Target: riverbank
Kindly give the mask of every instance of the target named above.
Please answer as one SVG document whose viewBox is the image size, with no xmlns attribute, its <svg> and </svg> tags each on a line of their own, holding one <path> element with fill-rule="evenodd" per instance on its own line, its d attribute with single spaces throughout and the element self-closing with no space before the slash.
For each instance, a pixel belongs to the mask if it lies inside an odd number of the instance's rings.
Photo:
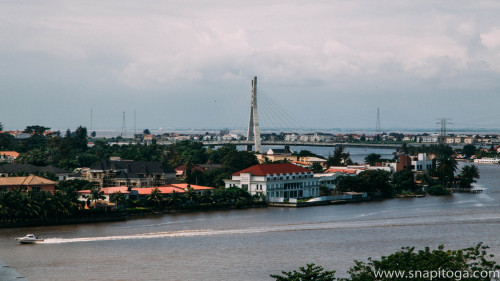
<svg viewBox="0 0 500 281">
<path fill-rule="evenodd" d="M 124 221 L 130 218 L 137 218 L 142 216 L 189 213 L 208 211 L 228 210 L 241 209 L 264 208 L 268 206 L 266 202 L 256 202 L 255 204 L 249 205 L 212 206 L 200 205 L 187 208 L 173 209 L 154 211 L 150 209 L 144 208 L 131 209 L 131 210 L 123 212 L 112 212 L 95 215 L 95 214 L 85 217 L 73 217 L 50 220 L 45 220 L 17 222 L 12 223 L 10 222 L 0 222 L 0 228 L 38 227 L 47 226 L 78 224 L 92 223 L 109 222 Z"/>
</svg>

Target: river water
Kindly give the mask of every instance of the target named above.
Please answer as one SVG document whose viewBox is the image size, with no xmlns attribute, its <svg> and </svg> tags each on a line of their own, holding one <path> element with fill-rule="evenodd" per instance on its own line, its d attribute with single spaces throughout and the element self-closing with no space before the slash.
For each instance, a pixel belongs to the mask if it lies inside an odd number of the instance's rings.
<svg viewBox="0 0 500 281">
<path fill-rule="evenodd" d="M 104 223 L 28 228 L 0 229 L 0 260 L 14 268 L 30 280 L 272 280 L 268 275 L 285 270 L 292 270 L 312 262 L 337 271 L 337 276 L 345 276 L 353 261 L 390 254 L 404 246 L 435 247 L 442 244 L 450 248 L 460 248 L 469 247 L 480 241 L 492 248 L 488 251 L 496 255 L 495 259 L 500 262 L 500 226 L 500 165 L 479 165 L 481 177 L 475 185 L 485 190 L 480 194 L 455 194 L 451 196 L 408 199 L 394 199 L 376 202 L 303 208 L 270 208 L 203 212 L 161 215 L 128 220 L 124 222 Z M 19 245 L 13 238 L 25 235 L 29 231 L 46 238 L 44 244 L 30 245 Z"/>
</svg>

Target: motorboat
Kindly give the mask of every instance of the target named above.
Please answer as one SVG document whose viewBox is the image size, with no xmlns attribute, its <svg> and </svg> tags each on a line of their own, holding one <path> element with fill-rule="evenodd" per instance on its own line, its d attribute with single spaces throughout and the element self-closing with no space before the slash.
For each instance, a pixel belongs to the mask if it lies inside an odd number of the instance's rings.
<svg viewBox="0 0 500 281">
<path fill-rule="evenodd" d="M 42 238 L 37 237 L 33 234 L 27 234 L 27 235 L 23 237 L 17 238 L 15 239 L 17 240 L 22 244 L 32 244 L 40 242 L 42 242 L 45 240 Z"/>
</svg>

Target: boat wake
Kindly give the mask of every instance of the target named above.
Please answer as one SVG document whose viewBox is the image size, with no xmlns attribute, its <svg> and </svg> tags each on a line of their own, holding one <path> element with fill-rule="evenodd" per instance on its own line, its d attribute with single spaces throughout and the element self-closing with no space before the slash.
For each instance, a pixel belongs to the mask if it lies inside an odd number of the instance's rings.
<svg viewBox="0 0 500 281">
<path fill-rule="evenodd" d="M 483 213 L 478 216 L 478 214 L 472 215 L 463 214 L 455 216 L 413 217 L 367 220 L 360 221 L 326 222 L 302 223 L 271 226 L 242 228 L 240 229 L 212 229 L 190 230 L 160 232 L 124 235 L 93 237 L 69 238 L 46 238 L 44 244 L 76 243 L 85 242 L 110 241 L 122 240 L 139 239 L 168 238 L 225 235 L 251 234 L 258 233 L 281 232 L 297 231 L 324 230 L 338 229 L 359 228 L 392 227 L 417 226 L 420 225 L 436 225 L 474 223 L 500 223 L 500 214 L 496 213 Z"/>
</svg>

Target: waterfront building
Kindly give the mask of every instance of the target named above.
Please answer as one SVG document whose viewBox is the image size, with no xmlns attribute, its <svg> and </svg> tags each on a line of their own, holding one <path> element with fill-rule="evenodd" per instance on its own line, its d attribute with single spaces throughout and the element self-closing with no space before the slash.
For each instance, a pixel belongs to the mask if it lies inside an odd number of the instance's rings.
<svg viewBox="0 0 500 281">
<path fill-rule="evenodd" d="M 40 177 L 32 175 L 24 177 L 0 177 L 0 191 L 11 191 L 15 189 L 20 189 L 27 192 L 30 191 L 41 191 L 54 192 L 56 182 Z"/>
<path fill-rule="evenodd" d="M 292 151 L 288 148 L 282 149 L 270 148 L 266 153 L 260 154 L 256 154 L 257 160 L 261 163 L 267 162 L 266 161 L 266 157 L 268 161 L 282 161 L 284 160 L 289 161 L 296 160 L 296 157 L 292 156 Z"/>
<path fill-rule="evenodd" d="M 104 199 L 103 200 L 107 201 L 111 201 L 110 197 L 113 193 L 118 192 L 122 193 L 125 197 L 127 199 L 137 197 L 137 192 L 126 186 L 118 186 L 116 187 L 109 187 L 101 188 L 101 190 L 99 190 L 103 192 Z M 78 192 L 80 201 L 85 201 L 89 198 L 91 194 L 91 190 L 81 190 L 79 191 Z"/>
<path fill-rule="evenodd" d="M 141 187 L 149 187 L 162 186 L 170 183 L 174 183 L 176 178 L 176 171 L 160 162 L 154 161 L 116 161 L 104 160 L 90 168 L 87 174 L 87 180 L 102 188 L 103 187 L 118 186 Z"/>
<path fill-rule="evenodd" d="M 264 164 L 256 165 L 240 171 L 233 174 L 231 179 L 224 179 L 226 189 L 233 186 L 247 190 L 252 195 L 262 195 L 270 202 L 282 202 L 286 200 L 319 196 L 319 179 L 314 177 L 314 173 L 309 170 L 291 163 L 282 163 L 278 164 Z"/>
<path fill-rule="evenodd" d="M 500 159 L 496 158 L 482 158 L 478 159 L 474 159 L 474 163 L 481 164 L 498 164 L 500 163 Z"/>
<path fill-rule="evenodd" d="M 307 164 L 312 166 L 313 165 L 316 163 L 320 164 L 323 168 L 326 168 L 327 166 L 327 160 L 321 158 L 315 157 L 300 157 L 299 160 L 299 162 L 307 163 Z"/>
</svg>

